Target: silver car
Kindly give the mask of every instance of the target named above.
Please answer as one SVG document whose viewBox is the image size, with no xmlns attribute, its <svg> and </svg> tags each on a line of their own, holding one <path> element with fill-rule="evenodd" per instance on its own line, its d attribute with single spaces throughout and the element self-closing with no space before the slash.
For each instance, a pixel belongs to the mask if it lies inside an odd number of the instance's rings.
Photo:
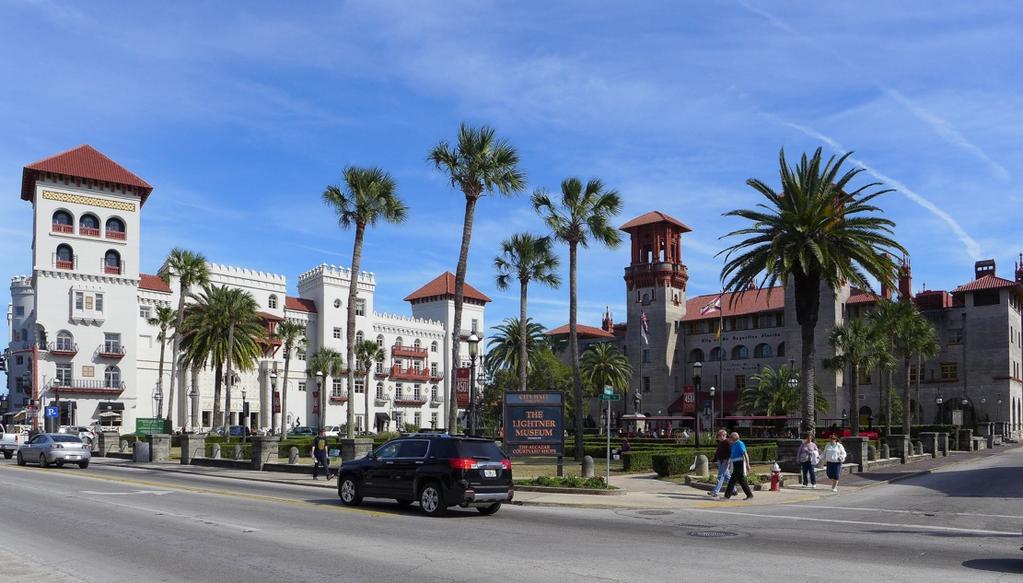
<svg viewBox="0 0 1023 583">
<path fill-rule="evenodd" d="M 90 449 L 77 435 L 56 433 L 42 433 L 33 437 L 26 443 L 20 446 L 17 451 L 17 465 L 24 465 L 28 462 L 39 463 L 41 467 L 46 468 L 52 464 L 61 467 L 66 463 L 75 463 L 81 468 L 87 468 L 91 457 Z"/>
</svg>

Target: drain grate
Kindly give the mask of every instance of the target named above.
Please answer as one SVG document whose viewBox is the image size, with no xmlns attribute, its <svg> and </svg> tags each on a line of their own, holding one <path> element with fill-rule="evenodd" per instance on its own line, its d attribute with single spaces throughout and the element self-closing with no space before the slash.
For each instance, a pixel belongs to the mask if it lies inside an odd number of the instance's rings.
<svg viewBox="0 0 1023 583">
<path fill-rule="evenodd" d="M 673 511 L 657 510 L 641 510 L 636 513 L 641 515 L 650 516 L 660 516 L 671 515 Z"/>
<path fill-rule="evenodd" d="M 690 536 L 701 538 L 723 538 L 740 536 L 738 533 L 725 531 L 692 531 L 687 534 Z"/>
</svg>

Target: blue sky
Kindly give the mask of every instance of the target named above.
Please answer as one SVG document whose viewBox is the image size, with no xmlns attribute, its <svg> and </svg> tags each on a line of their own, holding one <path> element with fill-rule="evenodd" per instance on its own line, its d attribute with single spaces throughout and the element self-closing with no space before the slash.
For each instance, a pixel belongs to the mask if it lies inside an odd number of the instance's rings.
<svg viewBox="0 0 1023 583">
<path fill-rule="evenodd" d="M 247 3 L 0 1 L 0 230 L 0 277 L 30 273 L 30 205 L 18 198 L 23 165 L 81 143 L 90 143 L 156 186 L 143 214 L 143 270 L 154 272 L 172 245 L 199 249 L 212 261 L 286 273 L 293 287 L 299 273 L 321 262 L 348 264 L 353 235 L 338 228 L 318 197 L 347 164 L 382 166 L 393 174 L 411 211 L 407 225 L 378 227 L 368 234 L 363 266 L 378 275 L 378 309 L 406 312 L 403 296 L 456 263 L 464 198 L 424 161 L 433 144 L 453 137 L 459 121 L 491 124 L 520 151 L 530 186 L 556 189 L 564 176 L 598 177 L 621 192 L 626 206 L 619 222 L 655 208 L 676 216 L 695 230 L 683 238 L 683 256 L 690 269 L 689 295 L 712 292 L 718 287 L 720 236 L 738 224 L 721 213 L 758 202 L 745 180 L 753 176 L 776 183 L 778 149 L 794 155 L 823 145 L 829 152 L 851 150 L 872 175 L 900 191 L 881 201 L 912 257 L 915 290 L 949 288 L 970 279 L 974 259 L 994 257 L 1000 274 L 1011 278 L 1012 262 L 1020 248 L 1023 76 L 1019 75 L 1023 5 L 1011 2 L 827 2 L 432 2 Z M 491 324 L 517 312 L 517 292 L 495 290 L 492 263 L 500 241 L 514 231 L 543 231 L 525 195 L 512 199 L 484 198 L 478 207 L 468 280 L 496 299 L 487 312 Z M 598 324 L 605 304 L 623 318 L 625 247 L 616 250 L 590 249 L 580 257 L 580 322 Z M 532 289 L 531 314 L 550 327 L 567 322 L 567 290 Z"/>
</svg>

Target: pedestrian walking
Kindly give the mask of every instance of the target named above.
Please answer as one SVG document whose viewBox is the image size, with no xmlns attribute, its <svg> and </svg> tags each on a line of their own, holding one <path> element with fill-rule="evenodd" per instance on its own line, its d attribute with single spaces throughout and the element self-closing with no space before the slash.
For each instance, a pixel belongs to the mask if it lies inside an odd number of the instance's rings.
<svg viewBox="0 0 1023 583">
<path fill-rule="evenodd" d="M 801 445 L 797 453 L 797 460 L 801 468 L 801 480 L 803 489 L 809 487 L 816 489 L 816 467 L 820 460 L 820 452 L 814 440 L 813 434 L 808 432 L 805 437 L 805 441 Z"/>
<path fill-rule="evenodd" d="M 710 496 L 717 498 L 723 485 L 725 485 L 729 479 L 731 474 L 731 444 L 728 439 L 727 431 L 720 429 L 717 433 L 718 443 L 712 461 L 717 463 L 718 474 L 715 486 L 709 493 Z M 736 494 L 733 488 L 731 495 Z"/>
<path fill-rule="evenodd" d="M 729 435 L 730 449 L 730 461 L 732 465 L 731 472 L 726 488 L 725 499 L 730 499 L 734 493 L 736 484 L 740 485 L 745 495 L 745 500 L 753 499 L 753 495 L 748 483 L 746 475 L 750 468 L 749 458 L 745 444 L 740 439 L 738 432 L 733 432 Z"/>
<path fill-rule="evenodd" d="M 313 458 L 313 479 L 317 480 L 320 467 L 322 467 L 325 475 L 329 481 L 333 476 L 330 470 L 326 436 L 324 428 L 320 428 L 318 434 L 313 440 L 311 450 L 311 454 Z"/>
<path fill-rule="evenodd" d="M 847 453 L 836 434 L 831 434 L 830 441 L 824 451 L 824 457 L 826 464 L 827 472 L 827 476 L 832 482 L 832 491 L 837 492 L 839 479 L 841 474 L 842 464 L 846 459 Z"/>
</svg>

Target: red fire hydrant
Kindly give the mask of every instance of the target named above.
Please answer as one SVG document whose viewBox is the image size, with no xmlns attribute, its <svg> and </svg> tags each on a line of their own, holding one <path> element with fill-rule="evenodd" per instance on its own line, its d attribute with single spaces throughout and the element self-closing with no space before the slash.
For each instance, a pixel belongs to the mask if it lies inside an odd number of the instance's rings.
<svg viewBox="0 0 1023 583">
<path fill-rule="evenodd" d="M 772 469 L 770 479 L 770 491 L 775 492 L 779 491 L 781 478 L 781 471 L 779 465 L 775 463 Z"/>
</svg>

